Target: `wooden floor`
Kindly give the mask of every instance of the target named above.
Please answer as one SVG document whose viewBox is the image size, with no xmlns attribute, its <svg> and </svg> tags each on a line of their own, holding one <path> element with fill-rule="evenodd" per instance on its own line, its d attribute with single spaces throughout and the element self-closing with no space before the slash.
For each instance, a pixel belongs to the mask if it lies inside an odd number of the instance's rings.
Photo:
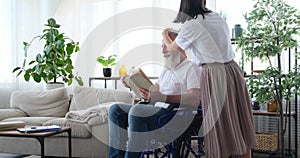
<svg viewBox="0 0 300 158">
<path fill-rule="evenodd" d="M 30 155 L 26 155 L 12 154 L 8 154 L 0 153 L 0 158 L 40 158 L 40 156 Z M 46 157 L 49 158 L 55 158 L 53 157 Z M 58 158 L 57 156 L 56 158 Z"/>
<path fill-rule="evenodd" d="M 40 158 L 40 156 L 34 156 L 26 155 L 10 154 L 1 154 L 0 152 L 0 158 Z M 266 154 L 258 153 L 254 153 L 253 156 L 253 158 L 268 158 L 270 157 Z M 188 157 L 191 158 L 193 158 L 193 156 Z M 205 158 L 205 157 L 206 156 L 202 157 Z"/>
</svg>

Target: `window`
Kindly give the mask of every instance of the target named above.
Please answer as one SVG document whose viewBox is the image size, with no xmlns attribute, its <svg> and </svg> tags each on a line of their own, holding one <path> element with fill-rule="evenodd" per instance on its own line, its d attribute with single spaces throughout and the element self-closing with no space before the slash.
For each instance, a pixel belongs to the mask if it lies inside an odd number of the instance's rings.
<svg viewBox="0 0 300 158">
<path fill-rule="evenodd" d="M 232 28 L 233 28 L 235 24 L 241 24 L 242 29 L 246 29 L 247 25 L 243 15 L 246 13 L 252 11 L 254 5 L 256 1 L 250 0 L 242 0 L 244 1 L 236 0 L 216 0 L 216 12 L 217 12 L 224 17 L 224 18 L 228 24 L 230 33 L 232 33 Z M 247 74 L 251 74 L 251 63 L 244 60 L 242 60 L 242 55 L 240 51 L 236 49 L 236 45 L 232 45 L 236 53 L 236 57 L 235 60 L 240 66 L 244 68 L 244 70 Z M 267 62 L 263 62 L 258 59 L 253 59 L 253 64 L 254 70 L 264 70 L 269 65 Z M 300 1 L 287 0 L 286 2 L 290 5 L 300 9 Z M 283 64 L 282 68 L 283 72 L 288 70 L 288 66 Z M 283 56 L 283 60 L 286 62 L 288 61 L 288 57 Z M 273 63 L 276 63 L 276 57 L 272 57 L 272 59 Z"/>
<path fill-rule="evenodd" d="M 12 4 L 10 0 L 2 0 L 0 3 L 0 42 L 1 40 L 0 54 L 1 58 L 0 59 L 0 75 L 1 73 L 0 77 L 0 88 L 8 88 L 12 86 L 13 78 L 12 72 L 13 58 L 14 56 L 12 52 L 14 51 L 12 44 L 13 37 L 11 34 L 12 26 L 13 28 L 12 21 L 12 13 L 11 8 L 12 10 Z"/>
</svg>

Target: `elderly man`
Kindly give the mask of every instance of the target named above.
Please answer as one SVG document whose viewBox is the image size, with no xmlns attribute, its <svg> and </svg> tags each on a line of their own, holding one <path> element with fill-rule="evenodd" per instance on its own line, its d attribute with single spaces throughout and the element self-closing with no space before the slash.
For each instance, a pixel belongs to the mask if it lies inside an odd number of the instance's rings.
<svg viewBox="0 0 300 158">
<path fill-rule="evenodd" d="M 164 101 L 149 95 L 148 91 L 144 90 L 140 90 L 142 97 L 149 100 L 151 99 L 151 103 L 147 105 L 141 104 L 134 105 L 117 103 L 111 106 L 109 110 L 109 125 L 110 141 L 109 158 L 138 158 L 146 145 L 147 137 L 152 131 L 159 129 L 158 119 L 162 116 L 169 113 L 175 106 L 181 104 L 181 94 L 188 94 L 196 96 L 199 96 L 199 91 L 200 85 L 199 81 L 200 71 L 198 67 L 188 59 L 184 51 L 169 53 L 165 44 L 163 42 L 162 48 L 162 52 L 165 59 L 165 66 L 160 75 L 158 81 L 155 85 L 157 92 L 168 95 L 173 95 L 178 97 L 178 99 L 174 99 L 174 102 L 169 102 L 170 106 L 167 108 L 162 108 L 158 106 L 154 106 L 157 101 L 162 102 Z M 170 33 L 171 37 L 175 40 L 176 34 L 175 33 Z M 173 117 L 169 117 L 167 121 L 171 120 Z"/>
</svg>

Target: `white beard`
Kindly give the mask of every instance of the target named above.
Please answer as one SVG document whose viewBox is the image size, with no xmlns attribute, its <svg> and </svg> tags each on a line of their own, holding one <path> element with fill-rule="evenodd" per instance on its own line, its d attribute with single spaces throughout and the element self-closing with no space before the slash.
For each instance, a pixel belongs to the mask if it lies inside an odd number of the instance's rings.
<svg viewBox="0 0 300 158">
<path fill-rule="evenodd" d="M 165 58 L 164 61 L 165 66 L 164 64 L 164 66 L 169 69 L 175 69 L 175 68 L 179 63 L 180 65 L 181 60 L 180 62 L 180 52 L 171 52 L 164 55 Z"/>
</svg>

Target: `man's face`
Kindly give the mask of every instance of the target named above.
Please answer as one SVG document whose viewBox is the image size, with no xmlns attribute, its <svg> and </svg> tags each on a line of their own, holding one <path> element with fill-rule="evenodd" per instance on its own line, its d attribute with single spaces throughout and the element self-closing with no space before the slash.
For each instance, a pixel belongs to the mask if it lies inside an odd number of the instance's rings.
<svg viewBox="0 0 300 158">
<path fill-rule="evenodd" d="M 175 69 L 175 68 L 181 61 L 180 57 L 180 53 L 178 52 L 169 52 L 166 45 L 165 46 L 164 41 L 162 41 L 162 52 L 163 54 L 165 67 L 171 69 Z"/>
<path fill-rule="evenodd" d="M 162 52 L 164 56 L 168 53 L 167 47 L 164 42 L 163 40 L 162 43 Z"/>
<path fill-rule="evenodd" d="M 164 57 L 164 61 L 165 67 L 169 68 L 170 69 L 175 69 L 175 68 L 179 63 L 180 65 L 181 59 L 181 53 L 179 52 L 170 52 L 164 42 L 164 40 L 162 40 L 162 52 Z M 171 40 L 175 40 L 175 39 L 177 35 L 178 34 L 173 33 L 169 33 L 169 35 L 171 39 Z"/>
</svg>

